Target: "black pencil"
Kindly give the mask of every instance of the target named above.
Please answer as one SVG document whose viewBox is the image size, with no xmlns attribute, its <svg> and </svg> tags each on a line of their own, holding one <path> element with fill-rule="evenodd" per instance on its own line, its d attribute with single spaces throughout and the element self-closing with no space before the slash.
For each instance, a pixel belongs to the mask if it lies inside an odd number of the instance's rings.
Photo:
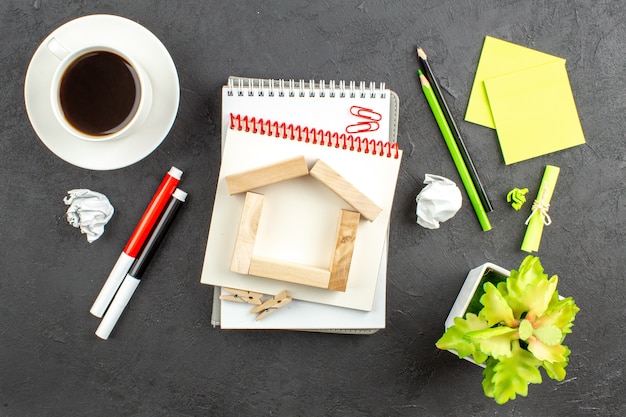
<svg viewBox="0 0 626 417">
<path fill-rule="evenodd" d="M 423 49 L 418 47 L 417 50 L 418 59 L 424 71 L 426 77 L 429 82 L 442 109 L 446 120 L 452 132 L 455 141 L 461 153 L 462 158 L 467 166 L 470 176 L 478 193 L 481 202 L 485 210 L 489 212 L 494 210 L 485 191 L 469 153 L 462 138 L 459 130 L 441 91 L 439 84 L 434 74 Z"/>
</svg>

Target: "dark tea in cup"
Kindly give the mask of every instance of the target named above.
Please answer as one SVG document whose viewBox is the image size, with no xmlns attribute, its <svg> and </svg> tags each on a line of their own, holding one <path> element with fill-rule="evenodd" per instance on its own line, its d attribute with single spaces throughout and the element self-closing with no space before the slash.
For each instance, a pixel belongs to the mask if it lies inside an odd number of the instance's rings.
<svg viewBox="0 0 626 417">
<path fill-rule="evenodd" d="M 82 134 L 103 139 L 120 131 L 131 121 L 137 112 L 141 99 L 141 85 L 137 72 L 125 58 L 113 52 L 96 50 L 88 52 L 78 57 L 68 65 L 61 77 L 59 88 L 59 107 L 68 124 Z"/>
</svg>

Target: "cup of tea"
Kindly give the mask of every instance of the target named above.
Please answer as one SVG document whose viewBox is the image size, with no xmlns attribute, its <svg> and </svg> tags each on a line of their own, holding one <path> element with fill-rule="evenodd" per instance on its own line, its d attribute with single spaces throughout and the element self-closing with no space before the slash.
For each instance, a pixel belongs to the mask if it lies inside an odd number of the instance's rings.
<svg viewBox="0 0 626 417">
<path fill-rule="evenodd" d="M 101 141 L 117 139 L 128 136 L 137 131 L 150 113 L 153 98 L 152 86 L 148 75 L 138 63 L 119 49 L 104 45 L 95 45 L 72 51 L 59 42 L 55 37 L 47 43 L 48 50 L 59 59 L 60 63 L 53 76 L 50 94 L 53 112 L 59 124 L 75 137 L 88 141 Z"/>
</svg>

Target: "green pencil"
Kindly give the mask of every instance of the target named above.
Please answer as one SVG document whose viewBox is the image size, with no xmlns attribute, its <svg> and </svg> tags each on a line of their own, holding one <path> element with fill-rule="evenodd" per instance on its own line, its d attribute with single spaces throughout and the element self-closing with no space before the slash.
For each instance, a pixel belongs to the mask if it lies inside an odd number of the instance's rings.
<svg viewBox="0 0 626 417">
<path fill-rule="evenodd" d="M 458 172 L 483 231 L 487 231 L 491 229 L 491 225 L 469 172 L 467 167 L 464 162 L 462 155 L 455 141 L 451 130 L 446 120 L 442 110 L 435 96 L 430 84 L 420 69 L 418 73 L 424 94 L 427 100 L 441 132 Z"/>
</svg>

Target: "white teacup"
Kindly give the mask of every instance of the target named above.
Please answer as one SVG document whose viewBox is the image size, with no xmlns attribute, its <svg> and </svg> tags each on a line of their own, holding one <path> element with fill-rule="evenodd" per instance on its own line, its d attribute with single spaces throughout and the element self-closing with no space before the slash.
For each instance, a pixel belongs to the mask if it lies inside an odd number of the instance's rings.
<svg viewBox="0 0 626 417">
<path fill-rule="evenodd" d="M 75 137 L 89 141 L 103 141 L 127 137 L 137 131 L 150 113 L 153 99 L 152 87 L 149 76 L 137 62 L 119 49 L 105 45 L 95 45 L 71 51 L 61 44 L 55 37 L 47 43 L 48 50 L 61 61 L 52 79 L 50 95 L 53 112 L 59 124 Z"/>
</svg>

